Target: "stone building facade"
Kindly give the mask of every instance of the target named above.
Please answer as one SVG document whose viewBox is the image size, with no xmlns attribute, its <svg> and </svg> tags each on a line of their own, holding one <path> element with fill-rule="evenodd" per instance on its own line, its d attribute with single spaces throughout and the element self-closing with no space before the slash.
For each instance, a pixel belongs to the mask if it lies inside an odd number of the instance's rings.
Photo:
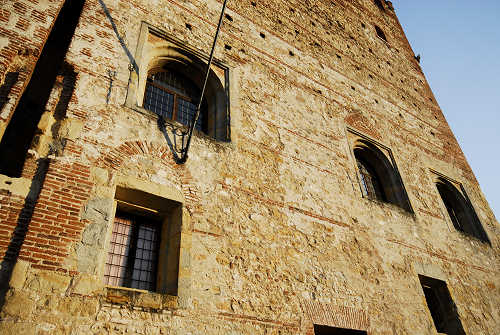
<svg viewBox="0 0 500 335">
<path fill-rule="evenodd" d="M 4 0 L 0 5 L 0 309 L 0 334 L 409 334 L 500 334 L 499 226 L 424 77 L 390 2 L 367 0 L 229 0 L 211 69 L 199 126 L 194 133 L 186 164 L 175 163 L 172 129 L 179 129 L 193 113 L 222 5 L 221 0 Z"/>
</svg>

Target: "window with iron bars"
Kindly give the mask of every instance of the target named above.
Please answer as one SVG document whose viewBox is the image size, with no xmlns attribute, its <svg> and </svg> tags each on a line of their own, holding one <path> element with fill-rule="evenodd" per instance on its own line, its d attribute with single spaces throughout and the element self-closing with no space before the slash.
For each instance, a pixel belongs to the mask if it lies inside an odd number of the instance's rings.
<svg viewBox="0 0 500 335">
<path fill-rule="evenodd" d="M 133 288 L 154 291 L 156 290 L 156 285 L 158 254 L 161 225 L 149 219 L 135 216 L 123 213 L 118 213 L 115 217 L 105 270 L 104 277 L 105 284 L 112 286 Z"/>
<path fill-rule="evenodd" d="M 150 73 L 147 79 L 146 88 L 144 98 L 144 107 L 167 120 L 177 121 L 187 126 L 195 117 L 198 101 L 200 97 L 200 91 L 196 85 L 190 80 L 181 74 L 169 69 L 168 71 L 161 71 Z M 195 129 L 201 131 L 205 131 L 206 109 L 206 101 L 203 102 L 201 110 Z"/>
<path fill-rule="evenodd" d="M 361 178 L 361 182 L 363 194 L 367 197 L 371 199 L 375 199 L 386 202 L 387 200 L 382 187 L 380 180 L 374 169 L 365 161 L 359 157 L 356 157 L 357 164 L 360 174 Z"/>
</svg>

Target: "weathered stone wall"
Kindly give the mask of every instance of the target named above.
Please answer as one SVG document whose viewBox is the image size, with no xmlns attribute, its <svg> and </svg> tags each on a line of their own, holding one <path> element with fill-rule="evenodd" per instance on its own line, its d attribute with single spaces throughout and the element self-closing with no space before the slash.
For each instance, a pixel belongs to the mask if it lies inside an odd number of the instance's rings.
<svg viewBox="0 0 500 335">
<path fill-rule="evenodd" d="M 128 333 L 151 334 L 312 334 L 312 323 L 367 330 L 369 334 L 436 334 L 418 279 L 418 273 L 446 281 L 467 334 L 500 334 L 499 226 L 429 87 L 389 3 L 383 12 L 370 0 L 344 1 L 314 1 L 282 0 L 230 1 L 215 58 L 229 67 L 231 142 L 224 143 L 196 133 L 186 165 L 176 165 L 153 114 L 125 104 L 142 21 L 207 54 L 211 45 L 221 5 L 220 1 L 87 0 L 66 60 L 76 71 L 76 86 L 58 132 L 48 131 L 61 86 L 56 86 L 39 129 L 60 149 L 51 152 L 35 144 L 20 179 L 0 176 L 0 250 L 3 285 L 0 334 L 87 334 Z M 114 208 L 116 186 L 143 191 L 183 203 L 178 296 L 104 287 L 102 278 Z M 4 2 L 0 8 L 0 80 L 4 88 L 8 73 L 19 72 L 19 78 L 8 92 L 0 114 L 0 135 L 5 128 L 36 61 L 62 1 L 22 0 Z M 362 197 L 347 129 L 355 130 L 390 148 L 409 197 L 414 213 Z M 492 246 L 454 230 L 435 186 L 431 169 L 462 183 L 490 239 Z M 387 43 L 376 35 L 374 24 L 385 32 Z"/>
</svg>

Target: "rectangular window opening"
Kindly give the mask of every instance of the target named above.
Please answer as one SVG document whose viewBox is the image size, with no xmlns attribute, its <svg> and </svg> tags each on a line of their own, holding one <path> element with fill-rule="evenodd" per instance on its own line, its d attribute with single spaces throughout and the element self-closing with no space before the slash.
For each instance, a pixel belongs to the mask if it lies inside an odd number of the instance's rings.
<svg viewBox="0 0 500 335">
<path fill-rule="evenodd" d="M 118 187 L 116 193 L 117 209 L 112 225 L 107 257 L 104 269 L 104 284 L 113 287 L 120 287 L 137 289 L 173 295 L 178 295 L 178 282 L 182 216 L 182 204 L 174 201 L 136 190 L 125 189 Z"/>
<path fill-rule="evenodd" d="M 419 275 L 419 278 L 425 298 L 435 326 L 438 333 L 453 335 L 465 335 L 456 307 L 452 299 L 446 284 L 446 282 L 428 277 Z"/>
<path fill-rule="evenodd" d="M 161 230 L 161 223 L 153 221 L 152 219 L 131 215 L 123 212 L 118 212 L 115 217 L 105 270 L 105 284 L 112 286 L 116 286 L 127 287 L 152 291 L 156 291 L 156 277 L 158 257 L 158 252 Z"/>
</svg>

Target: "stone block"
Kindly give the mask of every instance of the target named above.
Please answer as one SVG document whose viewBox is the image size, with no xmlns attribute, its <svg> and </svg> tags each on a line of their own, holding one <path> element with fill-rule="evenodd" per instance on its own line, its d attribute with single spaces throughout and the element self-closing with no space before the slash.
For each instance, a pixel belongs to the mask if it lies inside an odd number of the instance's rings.
<svg viewBox="0 0 500 335">
<path fill-rule="evenodd" d="M 59 314 L 70 316 L 91 317 L 95 316 L 97 312 L 99 304 L 96 298 L 84 297 L 84 298 L 76 296 L 74 297 L 64 297 L 63 299 L 59 300 L 59 304 L 57 308 Z"/>
<path fill-rule="evenodd" d="M 140 292 L 136 292 L 134 296 L 133 305 L 137 307 L 149 308 L 156 309 L 160 309 L 162 306 L 162 299 L 161 294 L 159 294 L 151 292 L 143 292 L 145 293 Z"/>
<path fill-rule="evenodd" d="M 79 120 L 73 119 L 66 119 L 61 122 L 61 125 L 59 131 L 59 137 L 71 140 L 75 140 L 80 134 L 83 128 L 83 122 Z"/>
<path fill-rule="evenodd" d="M 115 304 L 121 305 L 128 304 L 133 300 L 133 291 L 129 290 L 125 290 L 117 288 L 107 288 L 106 291 L 106 301 L 110 303 Z"/>
<path fill-rule="evenodd" d="M 51 292 L 56 293 L 62 293 L 66 292 L 70 282 L 71 278 L 70 276 L 53 272 L 45 271 L 39 271 L 41 272 L 31 273 L 26 285 L 27 288 L 34 291 L 47 293 Z"/>
<path fill-rule="evenodd" d="M 76 257 L 77 263 L 77 270 L 82 273 L 86 273 L 93 274 L 97 273 L 97 269 L 98 265 L 96 260 L 98 260 L 101 252 L 101 249 L 97 249 L 95 245 L 86 245 L 79 243 L 75 248 Z"/>
<path fill-rule="evenodd" d="M 2 319 L 7 319 L 11 317 L 23 319 L 28 319 L 31 315 L 36 307 L 35 302 L 32 298 L 28 292 L 17 290 L 10 290 L 6 297 L 4 305 L 1 313 Z"/>
<path fill-rule="evenodd" d="M 81 274 L 73 279 L 72 293 L 87 296 L 98 290 L 102 289 L 103 285 L 102 283 L 102 279 L 97 277 L 96 275 L 85 274 Z"/>
<path fill-rule="evenodd" d="M 97 185 L 106 185 L 108 181 L 109 175 L 108 177 L 108 172 L 106 169 L 95 167 L 91 167 L 91 175 L 93 179 Z"/>
<path fill-rule="evenodd" d="M 13 320 L 3 320 L 0 323 L 0 334 L 11 335 L 38 335 L 35 327 L 33 323 L 27 322 L 17 322 Z"/>
<path fill-rule="evenodd" d="M 16 263 L 12 272 L 9 284 L 10 287 L 16 289 L 21 289 L 23 286 L 26 280 L 26 276 L 29 268 L 29 263 L 25 261 L 19 259 Z"/>
</svg>

